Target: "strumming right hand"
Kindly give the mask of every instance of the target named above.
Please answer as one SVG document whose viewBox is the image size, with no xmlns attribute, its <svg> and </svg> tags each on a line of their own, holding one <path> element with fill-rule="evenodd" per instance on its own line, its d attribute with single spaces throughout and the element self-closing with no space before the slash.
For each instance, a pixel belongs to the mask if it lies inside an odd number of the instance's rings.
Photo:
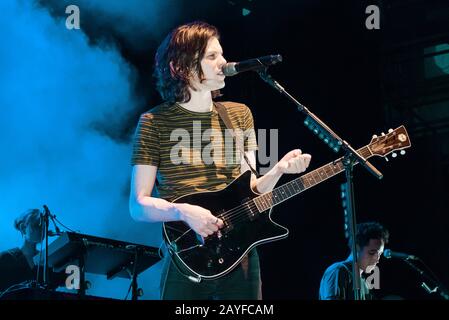
<svg viewBox="0 0 449 320">
<path fill-rule="evenodd" d="M 185 203 L 181 203 L 176 205 L 180 213 L 180 219 L 186 223 L 198 234 L 205 238 L 219 230 L 224 225 L 222 220 L 216 217 L 208 210 L 202 207 Z"/>
</svg>

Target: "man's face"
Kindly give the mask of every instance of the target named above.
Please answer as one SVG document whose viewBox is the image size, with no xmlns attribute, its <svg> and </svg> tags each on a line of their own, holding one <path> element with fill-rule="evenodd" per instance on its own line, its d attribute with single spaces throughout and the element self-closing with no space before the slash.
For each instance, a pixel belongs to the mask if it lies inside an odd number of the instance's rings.
<svg viewBox="0 0 449 320">
<path fill-rule="evenodd" d="M 222 68 L 226 61 L 223 56 L 223 51 L 221 46 L 217 38 L 213 37 L 214 38 L 209 39 L 205 52 L 204 56 L 201 61 L 201 65 L 203 73 L 203 79 L 205 79 L 201 82 L 196 74 L 194 79 L 190 82 L 195 88 L 201 90 L 212 91 L 220 89 L 224 87 L 225 83 L 224 81 L 225 77 L 222 71 Z"/>
<path fill-rule="evenodd" d="M 374 269 L 378 262 L 384 250 L 384 241 L 377 239 L 370 239 L 369 243 L 365 246 L 363 248 L 360 252 L 359 259 L 359 264 L 361 269 L 366 273 L 371 273 Z"/>
<path fill-rule="evenodd" d="M 42 233 L 41 222 L 39 218 L 31 218 L 26 226 L 24 230 L 24 236 L 26 240 L 32 243 L 38 243 L 42 241 L 43 237 L 42 238 Z"/>
</svg>

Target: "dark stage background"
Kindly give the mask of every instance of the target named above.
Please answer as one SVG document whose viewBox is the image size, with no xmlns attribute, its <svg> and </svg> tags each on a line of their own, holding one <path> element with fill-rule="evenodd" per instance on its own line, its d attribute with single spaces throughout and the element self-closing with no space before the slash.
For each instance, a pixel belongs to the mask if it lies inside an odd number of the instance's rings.
<svg viewBox="0 0 449 320">
<path fill-rule="evenodd" d="M 114 43 L 123 57 L 135 70 L 134 93 L 142 99 L 125 115 L 119 126 L 109 127 L 105 124 L 101 130 L 115 140 L 129 144 L 140 114 L 161 102 L 154 88 L 151 74 L 155 49 L 166 33 L 176 25 L 194 20 L 204 20 L 220 28 L 225 58 L 230 62 L 272 54 L 282 54 L 283 62 L 271 68 L 270 73 L 295 97 L 356 148 L 369 144 L 371 136 L 405 124 L 413 145 L 406 153 L 387 162 L 381 158 L 372 158 L 372 162 L 385 176 L 378 181 L 359 165 L 355 170 L 355 189 L 357 221 L 379 221 L 390 230 L 390 249 L 419 256 L 445 285 L 449 285 L 449 69 L 449 19 L 449 3 L 445 1 L 337 1 L 324 0 L 282 1 L 220 1 L 209 1 L 167 1 L 160 24 L 153 26 L 152 37 L 136 39 L 102 22 L 100 15 L 83 8 L 83 1 L 71 1 L 70 4 L 79 4 L 82 15 L 82 28 L 91 43 Z M 344 220 L 340 190 L 345 175 L 339 175 L 274 208 L 273 219 L 290 230 L 289 238 L 258 247 L 261 260 L 264 299 L 317 299 L 320 277 L 327 266 L 336 261 L 345 259 L 348 254 L 344 232 Z M 295 147 L 312 155 L 311 171 L 339 157 L 302 124 L 304 117 L 292 104 L 252 73 L 245 73 L 226 80 L 223 99 L 243 102 L 252 109 L 256 128 L 279 129 L 279 158 Z M 421 278 L 403 262 L 382 258 L 380 264 L 380 290 L 376 291 L 379 297 L 393 295 L 408 299 L 440 299 L 420 288 Z M 380 8 L 380 30 L 367 30 L 365 8 L 372 4 Z M 64 9 L 67 3 L 43 0 L 38 3 L 55 17 L 65 17 Z M 248 15 L 242 15 L 242 9 L 250 10 Z M 283 176 L 282 183 L 294 177 Z"/>
</svg>

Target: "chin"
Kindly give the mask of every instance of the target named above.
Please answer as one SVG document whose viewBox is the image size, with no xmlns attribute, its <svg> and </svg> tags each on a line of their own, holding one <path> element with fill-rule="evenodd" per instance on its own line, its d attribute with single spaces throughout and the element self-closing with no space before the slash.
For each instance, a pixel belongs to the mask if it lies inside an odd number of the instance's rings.
<svg viewBox="0 0 449 320">
<path fill-rule="evenodd" d="M 370 273 L 375 269 L 376 265 L 370 265 L 369 267 L 368 265 L 365 271 L 365 273 Z"/>
<path fill-rule="evenodd" d="M 225 81 L 223 80 L 219 81 L 217 83 L 217 88 L 214 90 L 218 90 L 221 89 L 225 87 Z"/>
</svg>

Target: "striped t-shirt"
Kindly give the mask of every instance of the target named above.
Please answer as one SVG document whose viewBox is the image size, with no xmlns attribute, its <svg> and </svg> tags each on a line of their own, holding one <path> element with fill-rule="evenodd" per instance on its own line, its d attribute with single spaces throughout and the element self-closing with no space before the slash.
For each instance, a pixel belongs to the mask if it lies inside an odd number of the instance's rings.
<svg viewBox="0 0 449 320">
<path fill-rule="evenodd" d="M 240 156 L 233 139 L 214 106 L 212 112 L 194 112 L 186 109 L 177 104 L 164 103 L 141 115 L 134 137 L 132 160 L 132 165 L 148 165 L 157 166 L 157 184 L 151 195 L 171 201 L 178 197 L 189 193 L 222 189 L 236 178 L 240 173 Z M 221 102 L 226 108 L 233 126 L 241 131 L 234 131 L 243 138 L 237 141 L 244 141 L 244 151 L 257 150 L 253 119 L 250 109 L 246 105 L 232 102 Z"/>
</svg>

